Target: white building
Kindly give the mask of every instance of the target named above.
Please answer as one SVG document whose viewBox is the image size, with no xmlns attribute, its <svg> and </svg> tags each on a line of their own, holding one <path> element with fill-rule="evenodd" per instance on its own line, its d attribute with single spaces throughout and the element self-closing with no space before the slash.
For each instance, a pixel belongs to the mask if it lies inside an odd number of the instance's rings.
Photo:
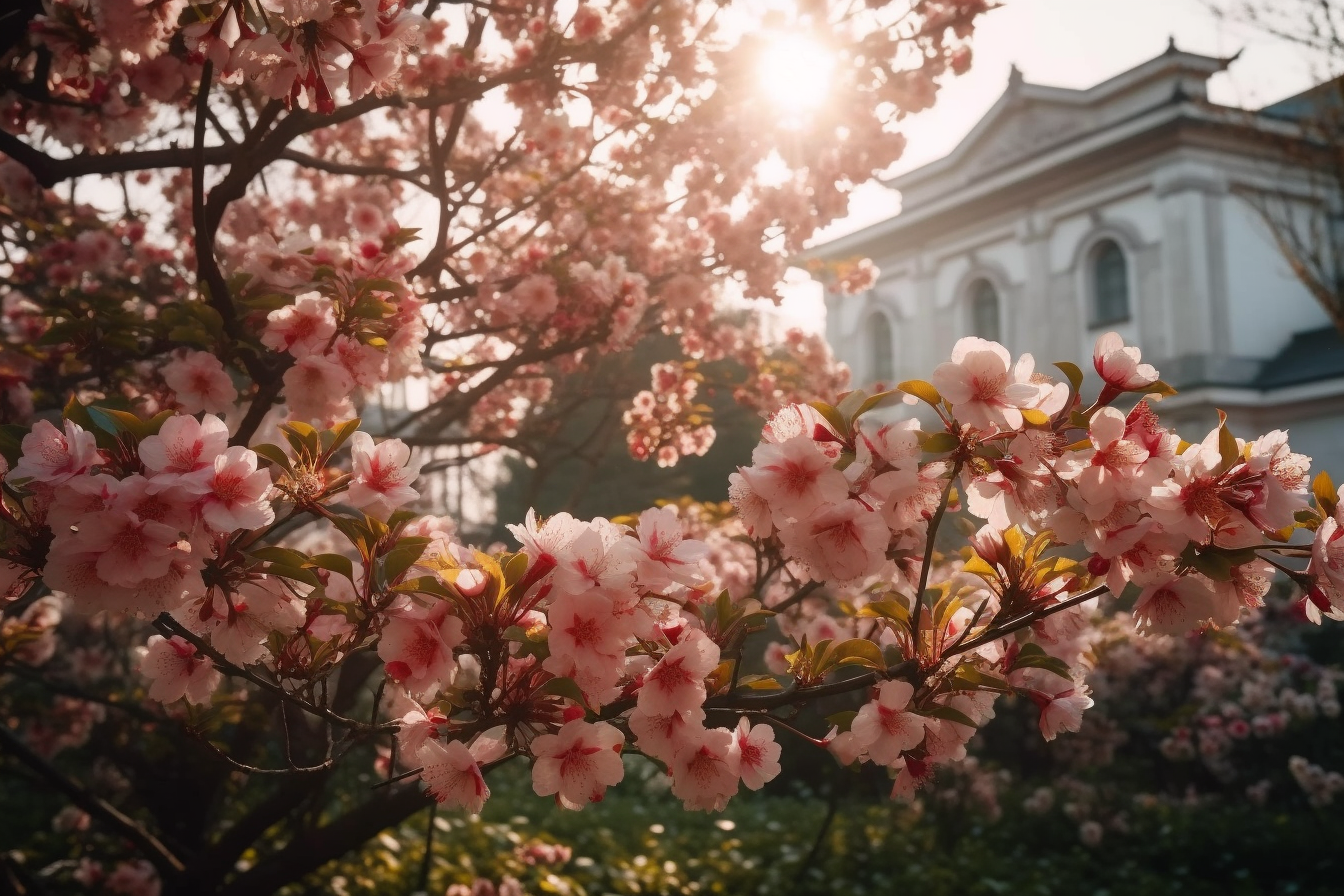
<svg viewBox="0 0 1344 896">
<path fill-rule="evenodd" d="M 928 377 L 961 335 L 981 335 L 1035 356 L 1039 370 L 1066 359 L 1090 370 L 1091 348 L 1098 334 L 1114 328 L 1142 350 L 1180 394 L 1161 403 L 1163 417 L 1193 439 L 1217 422 L 1214 407 L 1228 411 L 1234 433 L 1246 436 L 1288 427 L 1294 448 L 1315 457 L 1317 465 L 1344 475 L 1344 346 L 1322 310 L 1294 277 L 1248 196 L 1301 196 L 1301 209 L 1317 208 L 1317 191 L 1304 172 L 1284 165 L 1280 150 L 1296 131 L 1289 114 L 1302 106 L 1292 100 L 1252 113 L 1208 101 L 1206 81 L 1233 61 L 1186 53 L 1172 46 L 1160 56 L 1085 91 L 1029 84 L 1015 70 L 1003 95 L 951 155 L 887 182 L 903 196 L 900 215 L 817 248 L 812 254 L 826 258 L 870 257 L 882 272 L 873 290 L 858 296 L 827 295 L 827 336 L 838 355 L 852 366 L 858 385 Z"/>
</svg>

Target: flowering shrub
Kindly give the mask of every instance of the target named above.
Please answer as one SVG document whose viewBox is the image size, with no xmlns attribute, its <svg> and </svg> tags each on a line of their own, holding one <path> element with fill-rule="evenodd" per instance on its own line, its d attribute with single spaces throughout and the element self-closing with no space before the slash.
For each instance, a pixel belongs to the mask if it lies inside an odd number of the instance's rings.
<svg viewBox="0 0 1344 896">
<path fill-rule="evenodd" d="M 1309 617 L 1344 616 L 1340 494 L 1276 433 L 1242 442 L 1223 423 L 1194 445 L 1163 428 L 1150 403 L 1171 390 L 1113 333 L 1095 347 L 1099 395 L 1087 401 L 1080 369 L 1063 362 L 1055 379 L 996 343 L 963 338 L 928 382 L 804 403 L 845 383 L 820 339 L 793 332 L 777 347 L 721 312 L 725 282 L 748 297 L 771 297 L 792 251 L 844 208 L 845 191 L 900 152 L 886 128 L 931 102 L 940 76 L 965 69 L 978 0 L 879 5 L 859 15 L 822 3 L 785 22 L 724 14 L 717 3 L 530 5 L 223 0 L 206 4 L 49 1 L 0 59 L 4 293 L 0 369 L 0 674 L 0 752 L 83 814 L 57 816 L 70 836 L 37 874 L 115 893 L 275 893 L 429 805 L 483 811 L 495 765 L 527 762 L 535 793 L 571 810 L 599 801 L 626 777 L 625 752 L 642 753 L 684 808 L 716 811 L 781 774 L 786 741 L 882 771 L 907 798 L 959 761 L 1003 694 L 1030 701 L 1045 740 L 1076 730 L 1093 701 L 1087 676 L 1096 602 L 1130 593 L 1136 626 L 1152 636 L 1232 626 L 1259 606 L 1277 569 L 1298 585 Z M 771 412 L 751 461 L 729 479 L 734 517 L 662 505 L 622 519 L 527 516 L 509 527 L 515 546 L 470 547 L 449 519 L 420 512 L 422 449 L 454 444 L 466 455 L 518 444 L 544 420 L 554 381 L 657 332 L 675 336 L 686 358 L 660 366 L 625 418 L 633 453 L 665 464 L 706 449 L 713 433 L 696 401 L 698 363 L 732 358 L 749 371 L 734 392 L 745 406 Z M 835 101 L 800 118 L 763 109 L 739 68 L 777 30 L 820 32 L 838 46 Z M 412 385 L 424 400 L 371 433 L 354 412 Z M 78 200 L 78 178 L 98 192 L 120 186 L 119 218 Z M 798 712 L 842 693 L 860 702 L 814 726 Z M 958 552 L 938 550 L 958 510 L 979 521 Z M 854 289 L 871 280 L 872 266 L 858 262 L 835 275 Z M 922 404 L 921 416 L 894 421 L 884 407 Z M 1307 761 L 1298 779 L 1335 786 Z M 757 638 L 772 621 L 784 641 Z"/>
</svg>

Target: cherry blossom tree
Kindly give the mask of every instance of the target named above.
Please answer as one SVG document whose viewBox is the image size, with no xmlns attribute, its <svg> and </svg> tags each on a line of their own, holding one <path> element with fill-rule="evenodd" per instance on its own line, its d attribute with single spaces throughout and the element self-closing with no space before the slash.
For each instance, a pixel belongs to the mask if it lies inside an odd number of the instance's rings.
<svg viewBox="0 0 1344 896">
<path fill-rule="evenodd" d="M 1234 625 L 1259 605 L 1277 571 L 1299 586 L 1305 615 L 1344 617 L 1340 493 L 1276 432 L 1245 442 L 1222 426 L 1191 444 L 1160 424 L 1152 405 L 1171 390 L 1114 334 L 1099 340 L 1093 364 L 1104 386 L 1087 401 L 1079 368 L 1063 361 L 1055 378 L 994 342 L 964 338 L 931 377 L 876 396 L 849 391 L 817 338 L 791 333 L 782 348 L 729 321 L 733 297 L 768 298 L 803 239 L 844 210 L 845 191 L 900 154 L 899 120 L 931 103 L 940 79 L 969 65 L 968 36 L 985 2 L 810 3 L 785 11 L 708 3 L 463 4 L 297 0 L 48 0 L 3 58 L 3 303 L 0 552 L 0 752 L 8 769 L 84 813 L 60 855 L 36 841 L 3 858 L 7 883 L 112 892 L 266 894 L 302 880 L 418 811 L 482 809 L 496 764 L 529 762 L 536 794 L 578 810 L 623 781 L 626 752 L 647 756 L 687 808 L 713 811 L 778 775 L 783 744 L 885 769 L 901 797 L 960 760 L 1003 694 L 1036 704 L 1044 738 L 1076 730 L 1090 705 L 1087 652 L 1097 602 L 1126 597 L 1141 630 L 1167 634 Z M 749 372 L 739 397 L 769 415 L 751 462 L 725 484 L 735 512 L 707 505 L 663 506 L 618 519 L 526 515 L 506 545 L 468 546 L 451 519 L 417 512 L 425 452 L 443 444 L 474 453 L 536 445 L 527 428 L 545 416 L 553 382 L 659 331 L 676 337 L 687 360 L 734 358 Z M 691 412 L 685 365 L 659 365 L 628 417 L 633 451 L 668 465 L 709 437 Z M 775 42 L 822 51 L 832 69 L 825 103 L 763 103 L 755 66 Z M 357 417 L 409 382 L 426 400 L 370 428 Z M 845 693 L 863 702 L 812 731 L 797 710 Z M 958 551 L 947 550 L 952 514 L 977 521 Z M 859 289 L 873 269 L 855 261 L 831 275 Z"/>
</svg>

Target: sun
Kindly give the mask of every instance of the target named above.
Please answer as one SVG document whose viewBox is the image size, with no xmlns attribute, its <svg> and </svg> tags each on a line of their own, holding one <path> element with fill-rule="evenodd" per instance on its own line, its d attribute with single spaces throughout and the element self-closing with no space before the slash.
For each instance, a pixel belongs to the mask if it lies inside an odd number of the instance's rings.
<svg viewBox="0 0 1344 896">
<path fill-rule="evenodd" d="M 804 34 L 789 32 L 779 34 L 769 39 L 759 55 L 757 63 L 757 79 L 762 93 L 773 103 L 783 109 L 810 111 L 819 108 L 828 98 L 835 61 L 834 54 L 820 42 Z"/>
</svg>

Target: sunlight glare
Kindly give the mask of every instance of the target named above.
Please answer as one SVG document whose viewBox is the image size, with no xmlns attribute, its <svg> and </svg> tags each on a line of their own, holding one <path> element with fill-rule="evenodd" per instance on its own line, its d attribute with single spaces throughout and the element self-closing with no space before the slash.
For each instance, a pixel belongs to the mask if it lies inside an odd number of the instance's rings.
<svg viewBox="0 0 1344 896">
<path fill-rule="evenodd" d="M 800 33 L 782 33 L 769 40 L 758 60 L 757 74 L 761 90 L 774 103 L 782 108 L 804 111 L 816 109 L 824 102 L 829 92 L 831 76 L 835 63 L 834 55 L 821 43 Z"/>
</svg>

